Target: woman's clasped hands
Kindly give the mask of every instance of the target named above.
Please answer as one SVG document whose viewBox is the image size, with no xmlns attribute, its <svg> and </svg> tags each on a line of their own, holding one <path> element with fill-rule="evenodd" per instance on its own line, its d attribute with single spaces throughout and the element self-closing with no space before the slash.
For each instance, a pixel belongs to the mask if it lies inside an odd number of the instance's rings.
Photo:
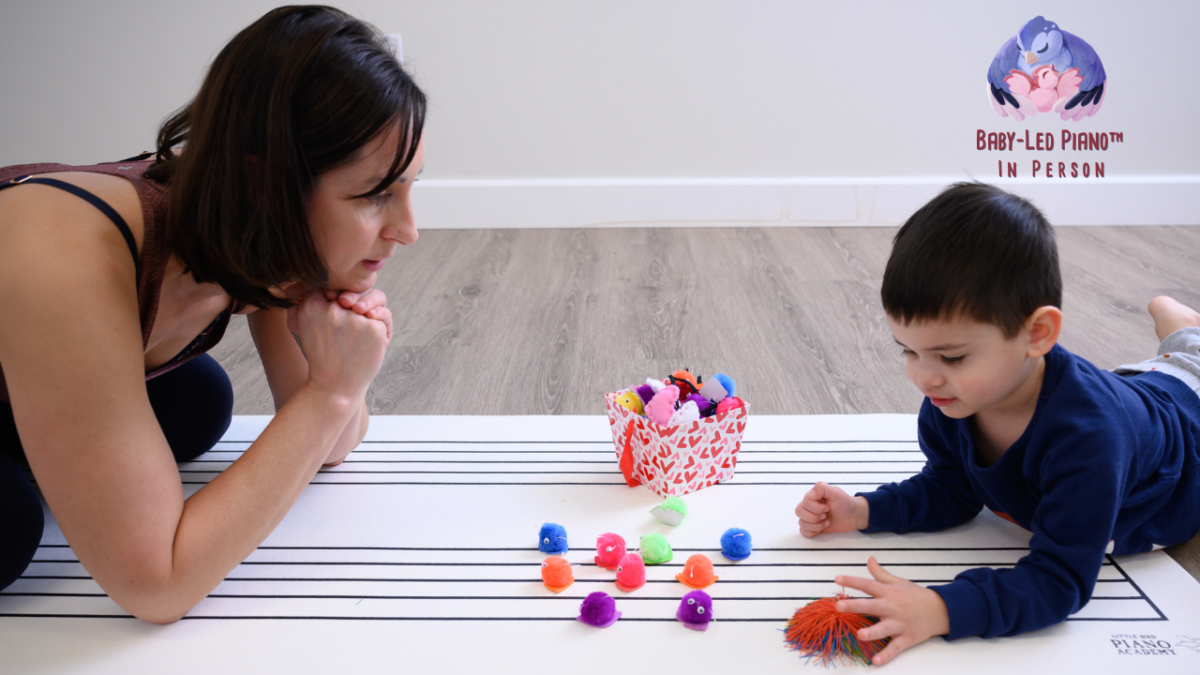
<svg viewBox="0 0 1200 675">
<path fill-rule="evenodd" d="M 288 327 L 308 362 L 308 383 L 319 389 L 357 399 L 362 397 L 382 365 L 383 357 L 392 335 L 393 317 L 386 304 L 386 295 L 375 288 L 360 293 L 322 289 L 305 293 L 296 305 L 288 309 Z"/>
</svg>

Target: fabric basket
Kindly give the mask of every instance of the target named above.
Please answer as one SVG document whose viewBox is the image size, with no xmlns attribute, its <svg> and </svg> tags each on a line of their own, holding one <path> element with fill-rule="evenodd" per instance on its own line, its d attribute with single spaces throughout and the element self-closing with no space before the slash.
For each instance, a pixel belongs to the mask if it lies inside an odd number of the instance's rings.
<svg viewBox="0 0 1200 675">
<path fill-rule="evenodd" d="M 615 399 L 623 392 L 606 394 L 606 407 L 618 460 L 629 486 L 644 485 L 662 497 L 679 496 L 729 480 L 734 475 L 743 432 L 747 421 L 749 404 L 717 415 L 675 427 L 665 428 L 618 404 Z"/>
</svg>

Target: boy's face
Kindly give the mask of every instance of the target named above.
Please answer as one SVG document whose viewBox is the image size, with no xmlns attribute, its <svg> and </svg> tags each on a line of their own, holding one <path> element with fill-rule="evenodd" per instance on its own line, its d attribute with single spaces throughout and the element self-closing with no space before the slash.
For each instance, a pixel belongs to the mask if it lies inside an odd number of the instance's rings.
<svg viewBox="0 0 1200 675">
<path fill-rule="evenodd" d="M 939 320 L 902 324 L 889 316 L 888 320 L 896 341 L 902 347 L 909 379 L 934 405 L 951 418 L 962 419 L 984 410 L 1016 408 L 1027 402 L 1028 393 L 1020 388 L 1035 370 L 1038 360 L 1030 357 L 1029 331 L 1025 328 L 1011 340 L 1005 338 L 999 327 L 969 319 Z"/>
</svg>

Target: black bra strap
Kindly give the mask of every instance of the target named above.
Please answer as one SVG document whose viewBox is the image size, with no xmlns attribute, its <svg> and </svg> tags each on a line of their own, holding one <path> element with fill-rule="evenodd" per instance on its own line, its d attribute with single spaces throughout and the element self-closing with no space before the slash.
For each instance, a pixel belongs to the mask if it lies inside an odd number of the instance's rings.
<svg viewBox="0 0 1200 675">
<path fill-rule="evenodd" d="M 139 279 L 141 270 L 140 259 L 132 232 L 120 214 L 104 201 L 92 193 L 75 185 L 51 178 L 22 176 L 0 184 L 0 190 L 17 185 L 33 183 L 46 185 L 66 191 L 88 202 L 98 209 L 114 223 L 123 236 L 134 259 Z"/>
</svg>

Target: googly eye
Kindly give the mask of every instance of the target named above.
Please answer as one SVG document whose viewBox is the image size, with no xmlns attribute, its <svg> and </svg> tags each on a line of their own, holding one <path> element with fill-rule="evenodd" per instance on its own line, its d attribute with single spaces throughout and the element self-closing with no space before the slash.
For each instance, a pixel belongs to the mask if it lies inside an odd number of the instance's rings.
<svg viewBox="0 0 1200 675">
<path fill-rule="evenodd" d="M 544 562 L 540 565 L 544 568 L 548 567 L 548 563 Z"/>
<path fill-rule="evenodd" d="M 612 553 L 611 552 L 613 551 L 614 547 L 610 546 L 606 548 L 606 552 Z"/>
<path fill-rule="evenodd" d="M 548 544 L 550 543 L 550 539 L 547 537 L 548 538 L 544 538 L 543 542 L 544 544 Z"/>
<path fill-rule="evenodd" d="M 705 609 L 702 605 L 701 607 L 698 607 L 697 610 L 698 614 L 703 614 L 705 613 Z"/>
<path fill-rule="evenodd" d="M 616 571 L 619 574 L 623 572 L 623 567 L 619 566 Z"/>
<path fill-rule="evenodd" d="M 689 605 L 694 605 L 695 603 L 695 599 L 693 598 L 688 598 L 687 602 L 688 602 Z"/>
</svg>

